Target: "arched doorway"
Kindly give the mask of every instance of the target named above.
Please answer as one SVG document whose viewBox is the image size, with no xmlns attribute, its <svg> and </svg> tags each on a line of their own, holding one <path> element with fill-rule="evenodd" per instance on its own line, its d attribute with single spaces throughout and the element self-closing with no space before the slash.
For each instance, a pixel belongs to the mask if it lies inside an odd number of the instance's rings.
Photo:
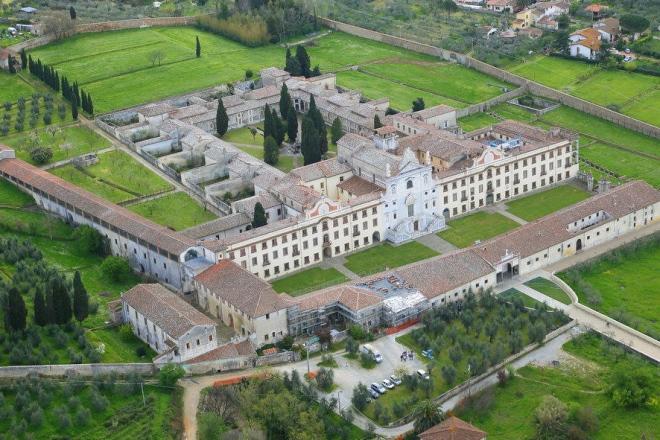
<svg viewBox="0 0 660 440">
<path fill-rule="evenodd" d="M 493 193 L 488 193 L 486 197 L 486 204 L 488 205 L 492 205 L 494 202 L 494 197 Z"/>
<path fill-rule="evenodd" d="M 140 264 L 140 269 L 141 273 L 144 273 L 145 271 L 144 265 L 142 264 Z"/>
<path fill-rule="evenodd" d="M 419 221 L 417 220 L 415 220 L 413 224 L 413 228 L 415 232 L 419 231 Z"/>
<path fill-rule="evenodd" d="M 582 240 L 580 239 L 578 239 L 576 243 L 576 252 L 581 251 L 582 249 Z"/>
<path fill-rule="evenodd" d="M 445 221 L 449 221 L 450 217 L 450 212 L 448 208 L 445 208 L 442 213 L 445 219 Z"/>
<path fill-rule="evenodd" d="M 372 234 L 372 242 L 375 243 L 380 241 L 380 233 L 377 231 Z"/>
</svg>

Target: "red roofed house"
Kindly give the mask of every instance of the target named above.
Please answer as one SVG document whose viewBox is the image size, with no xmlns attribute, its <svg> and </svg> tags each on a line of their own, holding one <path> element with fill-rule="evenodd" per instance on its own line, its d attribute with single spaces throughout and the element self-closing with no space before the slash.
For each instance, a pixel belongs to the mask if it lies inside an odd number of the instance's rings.
<svg viewBox="0 0 660 440">
<path fill-rule="evenodd" d="M 608 8 L 608 6 L 599 4 L 598 3 L 594 3 L 589 5 L 584 8 L 585 11 L 590 13 L 593 15 L 593 19 L 597 19 L 601 17 L 601 14 L 605 12 Z"/>
<path fill-rule="evenodd" d="M 516 7 L 516 0 L 487 0 L 486 5 L 488 9 L 497 12 L 505 12 L 513 13 Z"/>
<path fill-rule="evenodd" d="M 487 436 L 486 432 L 482 431 L 470 424 L 454 416 L 451 416 L 439 424 L 419 434 L 420 440 L 485 440 Z"/>
<path fill-rule="evenodd" d="M 596 60 L 601 47 L 601 33 L 597 30 L 593 28 L 585 28 L 572 33 L 569 37 L 569 44 L 570 56 L 578 58 L 580 57 L 592 60 Z"/>
</svg>

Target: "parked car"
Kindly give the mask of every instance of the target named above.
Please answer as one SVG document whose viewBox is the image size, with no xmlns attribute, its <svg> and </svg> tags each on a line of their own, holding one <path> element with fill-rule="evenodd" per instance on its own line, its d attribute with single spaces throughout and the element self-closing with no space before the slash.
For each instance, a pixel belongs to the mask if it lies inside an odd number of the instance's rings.
<svg viewBox="0 0 660 440">
<path fill-rule="evenodd" d="M 394 388 L 394 384 L 388 379 L 384 379 L 382 382 L 382 384 L 385 388 L 389 389 L 393 389 Z"/>
<path fill-rule="evenodd" d="M 417 369 L 417 373 L 419 377 L 426 380 L 430 379 L 430 377 L 428 373 L 423 369 L 419 369 L 418 371 Z"/>
<path fill-rule="evenodd" d="M 431 360 L 435 359 L 434 358 L 433 351 L 432 349 L 427 349 L 422 351 L 422 355 Z"/>
<path fill-rule="evenodd" d="M 633 58 L 629 56 L 625 56 L 627 57 L 624 57 L 623 62 L 630 62 L 632 59 Z"/>
<path fill-rule="evenodd" d="M 391 375 L 390 378 L 391 382 L 396 385 L 398 386 L 399 385 L 402 383 L 401 379 L 400 379 L 396 376 L 395 375 Z"/>
<path fill-rule="evenodd" d="M 387 391 L 385 387 L 384 387 L 380 384 L 376 383 L 372 383 L 371 385 L 371 389 L 378 392 L 378 393 L 383 394 Z"/>
<path fill-rule="evenodd" d="M 369 391 L 370 394 L 372 399 L 378 399 L 380 395 L 376 390 L 370 388 Z"/>
</svg>

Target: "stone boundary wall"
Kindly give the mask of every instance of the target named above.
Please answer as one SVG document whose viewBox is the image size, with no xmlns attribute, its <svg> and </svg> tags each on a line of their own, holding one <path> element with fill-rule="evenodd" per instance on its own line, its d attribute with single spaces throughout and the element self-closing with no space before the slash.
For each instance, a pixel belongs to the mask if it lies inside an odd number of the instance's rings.
<svg viewBox="0 0 660 440">
<path fill-rule="evenodd" d="M 448 61 L 454 61 L 520 87 L 526 86 L 529 92 L 535 95 L 554 100 L 578 110 L 652 137 L 660 138 L 660 128 L 648 123 L 627 116 L 606 108 L 540 84 L 488 64 L 463 54 L 402 38 L 336 21 L 323 17 L 318 17 L 322 24 L 330 28 L 368 39 L 385 43 L 417 52 L 433 56 L 437 56 Z"/>
<path fill-rule="evenodd" d="M 84 376 L 92 376 L 101 374 L 116 373 L 123 375 L 130 373 L 137 373 L 145 375 L 150 375 L 156 372 L 155 366 L 151 363 L 104 364 L 78 364 L 44 365 L 10 366 L 0 367 L 0 378 L 15 378 L 24 377 L 30 374 L 36 374 L 40 376 L 59 376 L 63 377 L 74 373 Z"/>
<path fill-rule="evenodd" d="M 474 104 L 464 108 L 456 110 L 456 117 L 459 118 L 481 112 L 486 111 L 496 105 L 524 95 L 527 91 L 526 85 L 502 94 L 491 99 L 480 103 Z"/>
</svg>

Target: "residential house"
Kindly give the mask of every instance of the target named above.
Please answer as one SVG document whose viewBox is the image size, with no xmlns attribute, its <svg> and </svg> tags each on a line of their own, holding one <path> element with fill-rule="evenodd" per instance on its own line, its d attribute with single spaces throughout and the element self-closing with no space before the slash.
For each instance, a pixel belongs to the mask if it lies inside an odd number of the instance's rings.
<svg viewBox="0 0 660 440">
<path fill-rule="evenodd" d="M 519 30 L 526 29 L 530 27 L 534 24 L 535 17 L 534 10 L 527 8 L 517 13 L 515 18 L 512 23 L 512 28 L 515 30 Z"/>
<path fill-rule="evenodd" d="M 601 46 L 601 33 L 597 30 L 593 28 L 584 28 L 569 35 L 569 49 L 571 57 L 582 58 L 586 58 L 592 60 L 597 60 Z"/>
<path fill-rule="evenodd" d="M 454 416 L 450 416 L 439 424 L 419 434 L 418 436 L 420 440 L 486 440 L 487 436 L 486 432 L 482 431 L 470 424 Z"/>
<path fill-rule="evenodd" d="M 586 12 L 592 14 L 592 19 L 596 20 L 602 17 L 608 9 L 608 7 L 609 6 L 596 3 L 586 6 L 584 9 Z"/>
<path fill-rule="evenodd" d="M 620 26 L 619 19 L 614 17 L 610 17 L 599 20 L 591 26 L 600 33 L 601 37 L 601 41 L 611 44 L 615 43 L 619 37 L 621 32 Z"/>
<path fill-rule="evenodd" d="M 516 0 L 487 0 L 486 5 L 487 9 L 497 12 L 503 12 L 514 13 L 517 4 Z"/>
</svg>

